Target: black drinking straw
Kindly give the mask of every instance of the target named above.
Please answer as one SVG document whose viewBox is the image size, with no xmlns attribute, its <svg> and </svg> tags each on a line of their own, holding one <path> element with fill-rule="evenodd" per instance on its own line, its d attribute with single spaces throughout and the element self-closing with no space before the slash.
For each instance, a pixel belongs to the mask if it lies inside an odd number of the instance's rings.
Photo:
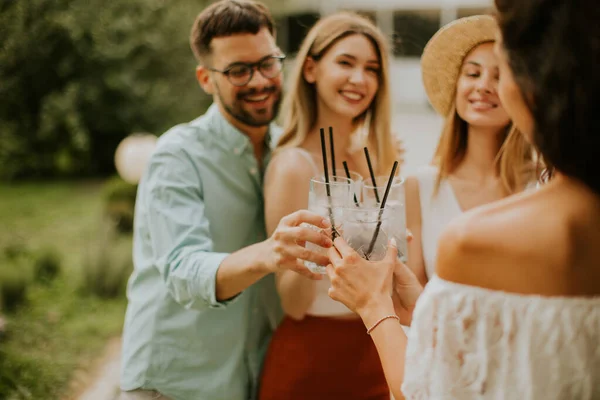
<svg viewBox="0 0 600 400">
<path fill-rule="evenodd" d="M 379 232 L 381 227 L 382 221 L 381 219 L 382 217 L 385 205 L 394 177 L 398 164 L 399 162 L 395 161 L 387 184 L 383 199 L 381 203 L 379 212 L 378 216 L 378 220 L 375 231 L 366 254 L 366 258 L 368 259 L 372 252 Z"/>
<path fill-rule="evenodd" d="M 379 195 L 377 189 L 377 185 L 372 165 L 367 147 L 364 147 L 364 151 L 366 158 L 369 170 L 370 175 L 371 177 L 374 190 L 374 192 L 377 203 L 380 203 L 380 200 Z"/>
<path fill-rule="evenodd" d="M 343 165 L 347 178 L 351 180 L 351 177 L 349 169 L 346 161 L 343 161 Z M 358 207 L 360 207 L 360 205 L 357 199 L 356 194 L 355 192 L 353 195 L 353 196 L 355 204 Z"/>
<path fill-rule="evenodd" d="M 336 181 L 336 165 L 335 161 L 334 142 L 333 133 L 333 129 L 330 125 L 329 130 L 330 150 L 331 158 L 332 172 L 333 180 Z"/>
<path fill-rule="evenodd" d="M 330 187 L 329 184 L 328 165 L 327 161 L 326 146 L 324 129 L 322 127 L 320 130 L 322 153 L 323 163 L 325 180 L 326 184 L 326 191 L 329 205 L 328 210 L 329 215 L 332 227 L 332 240 L 335 240 L 336 236 L 336 232 L 332 208 Z"/>
</svg>

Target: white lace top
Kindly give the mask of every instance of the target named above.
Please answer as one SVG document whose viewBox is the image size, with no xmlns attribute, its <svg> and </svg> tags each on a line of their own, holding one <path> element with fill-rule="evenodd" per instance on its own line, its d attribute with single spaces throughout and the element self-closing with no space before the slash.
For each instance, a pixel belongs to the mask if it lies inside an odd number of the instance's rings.
<svg viewBox="0 0 600 400">
<path fill-rule="evenodd" d="M 433 275 L 416 306 L 409 335 L 404 382 L 402 390 L 407 399 L 490 399 L 541 400 L 600 399 L 600 297 L 549 297 L 513 294 L 449 282 Z"/>
</svg>

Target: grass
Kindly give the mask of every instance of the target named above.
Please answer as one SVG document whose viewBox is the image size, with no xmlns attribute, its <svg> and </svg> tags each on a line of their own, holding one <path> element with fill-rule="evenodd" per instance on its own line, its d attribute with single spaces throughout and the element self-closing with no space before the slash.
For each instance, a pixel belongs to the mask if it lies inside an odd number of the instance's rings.
<svg viewBox="0 0 600 400">
<path fill-rule="evenodd" d="M 4 244 L 8 243 L 23 242 L 29 247 L 36 249 L 44 246 L 51 245 L 62 254 L 64 266 L 71 272 L 79 268 L 81 250 L 86 249 L 95 234 L 101 215 L 102 200 L 101 198 L 101 182 L 85 183 L 78 183 L 61 182 L 12 185 L 0 185 L 0 243 Z"/>
<path fill-rule="evenodd" d="M 68 396 L 69 383 L 77 369 L 89 365 L 100 353 L 108 339 L 120 333 L 126 304 L 124 296 L 110 300 L 103 299 L 83 293 L 79 289 L 82 276 L 82 263 L 97 237 L 102 213 L 101 182 L 73 183 L 58 183 L 24 184 L 0 187 L 0 244 L 21 244 L 34 251 L 41 248 L 54 247 L 62 257 L 62 275 L 49 286 L 36 284 L 30 287 L 26 304 L 13 313 L 6 316 L 8 323 L 8 336 L 0 341 L 0 399 L 60 399 Z M 126 253 L 130 251 L 130 238 L 121 242 L 119 250 Z"/>
</svg>

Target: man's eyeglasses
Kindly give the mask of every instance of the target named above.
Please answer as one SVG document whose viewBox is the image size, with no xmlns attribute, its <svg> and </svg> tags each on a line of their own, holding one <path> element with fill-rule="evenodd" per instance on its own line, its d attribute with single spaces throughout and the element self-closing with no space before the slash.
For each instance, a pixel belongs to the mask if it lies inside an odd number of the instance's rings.
<svg viewBox="0 0 600 400">
<path fill-rule="evenodd" d="M 230 83 L 236 86 L 243 86 L 249 83 L 252 79 L 256 69 L 267 79 L 272 79 L 278 76 L 281 72 L 283 68 L 283 61 L 286 57 L 282 55 L 280 56 L 268 56 L 255 63 L 237 63 L 233 64 L 224 70 L 220 70 L 208 67 L 208 70 L 221 73 L 226 76 Z"/>
</svg>

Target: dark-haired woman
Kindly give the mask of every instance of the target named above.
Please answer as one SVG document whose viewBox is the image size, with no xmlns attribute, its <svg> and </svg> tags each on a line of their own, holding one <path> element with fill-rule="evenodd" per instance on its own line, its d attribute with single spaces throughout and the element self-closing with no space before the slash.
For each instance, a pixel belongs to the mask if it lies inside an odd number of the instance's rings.
<svg viewBox="0 0 600 400">
<path fill-rule="evenodd" d="M 336 239 L 328 271 L 332 284 L 331 297 L 342 302 L 361 316 L 377 347 L 388 381 L 396 398 L 423 399 L 600 399 L 600 162 L 600 110 L 597 99 L 600 94 L 600 24 L 600 9 L 594 0 L 496 0 L 501 37 L 497 39 L 495 51 L 500 59 L 499 93 L 505 108 L 518 128 L 537 148 L 551 172 L 549 181 L 537 191 L 517 195 L 463 214 L 451 223 L 440 239 L 436 273 L 422 293 L 417 279 L 406 266 L 397 262 L 393 242 L 383 262 L 364 262 L 342 239 Z M 413 318 L 408 341 L 396 319 L 407 314 Z M 396 301 L 394 305 L 389 295 L 393 275 Z"/>
</svg>

